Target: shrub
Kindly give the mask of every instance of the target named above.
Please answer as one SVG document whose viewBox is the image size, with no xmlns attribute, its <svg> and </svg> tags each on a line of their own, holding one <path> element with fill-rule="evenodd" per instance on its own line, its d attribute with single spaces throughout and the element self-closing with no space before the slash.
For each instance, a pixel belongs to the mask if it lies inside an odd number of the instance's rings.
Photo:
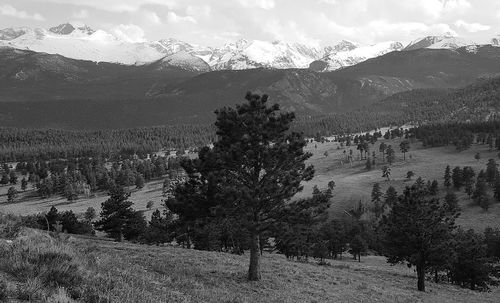
<svg viewBox="0 0 500 303">
<path fill-rule="evenodd" d="M 68 290 L 79 288 L 83 281 L 83 274 L 81 270 L 75 253 L 72 248 L 60 241 L 50 237 L 49 235 L 32 230 L 23 230 L 15 241 L 10 245 L 0 247 L 0 270 L 10 274 L 18 280 L 22 282 L 18 288 L 18 297 L 21 299 L 27 299 L 31 300 L 36 299 L 44 293 L 50 294 L 60 287 L 64 287 Z"/>
<path fill-rule="evenodd" d="M 44 288 L 40 280 L 36 278 L 30 278 L 23 282 L 17 285 L 16 293 L 18 299 L 28 301 L 34 301 L 41 300 L 44 295 Z"/>
</svg>

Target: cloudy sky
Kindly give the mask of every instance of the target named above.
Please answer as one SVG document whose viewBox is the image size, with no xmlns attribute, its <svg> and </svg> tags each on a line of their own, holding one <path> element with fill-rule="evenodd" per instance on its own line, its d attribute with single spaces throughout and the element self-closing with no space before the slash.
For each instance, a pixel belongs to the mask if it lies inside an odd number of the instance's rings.
<svg viewBox="0 0 500 303">
<path fill-rule="evenodd" d="M 447 32 L 477 41 L 500 33 L 500 0 L 494 0 L 0 0 L 0 28 L 15 26 L 24 26 L 48 28 L 61 23 L 68 22 L 87 24 L 93 28 L 106 30 L 130 41 L 154 40 L 171 37 L 198 44 L 216 46 L 242 38 L 266 40 L 278 40 L 306 43 L 319 46 L 333 44 L 337 41 L 344 39 L 366 43 L 373 43 L 390 40 L 407 41 L 426 35 L 439 35 Z"/>
</svg>

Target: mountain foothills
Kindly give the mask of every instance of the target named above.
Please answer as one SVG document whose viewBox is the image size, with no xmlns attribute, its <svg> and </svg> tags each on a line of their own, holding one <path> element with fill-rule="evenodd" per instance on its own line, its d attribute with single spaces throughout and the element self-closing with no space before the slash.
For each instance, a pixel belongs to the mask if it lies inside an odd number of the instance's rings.
<svg viewBox="0 0 500 303">
<path fill-rule="evenodd" d="M 212 123 L 214 109 L 239 103 L 246 91 L 270 94 L 272 102 L 278 102 L 282 109 L 295 112 L 302 117 L 349 112 L 368 106 L 396 94 L 417 89 L 455 89 L 472 84 L 479 78 L 492 78 L 500 74 L 500 46 L 498 37 L 479 43 L 467 41 L 450 35 L 427 37 L 404 44 L 392 41 L 371 45 L 366 45 L 345 41 L 321 49 L 295 43 L 240 40 L 219 48 L 197 46 L 174 39 L 135 43 L 125 41 L 107 32 L 70 24 L 63 24 L 49 29 L 9 28 L 0 31 L 0 126 L 69 128 L 84 129 L 117 128 L 185 123 Z"/>
</svg>

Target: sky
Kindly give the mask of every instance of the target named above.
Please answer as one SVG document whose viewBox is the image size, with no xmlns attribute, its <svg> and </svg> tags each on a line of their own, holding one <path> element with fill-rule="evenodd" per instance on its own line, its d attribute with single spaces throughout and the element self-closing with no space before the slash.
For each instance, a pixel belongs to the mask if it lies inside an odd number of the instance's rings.
<svg viewBox="0 0 500 303">
<path fill-rule="evenodd" d="M 500 34 L 500 0 L 0 0 L 0 28 L 23 26 L 47 28 L 63 23 L 86 24 L 95 29 L 101 29 L 112 33 L 130 42 L 175 38 L 191 43 L 209 46 L 219 46 L 242 38 L 272 41 L 277 40 L 304 43 L 313 46 L 321 46 L 332 45 L 343 39 L 368 44 L 389 41 L 409 42 L 419 37 L 449 33 L 476 41 L 482 40 Z"/>
</svg>

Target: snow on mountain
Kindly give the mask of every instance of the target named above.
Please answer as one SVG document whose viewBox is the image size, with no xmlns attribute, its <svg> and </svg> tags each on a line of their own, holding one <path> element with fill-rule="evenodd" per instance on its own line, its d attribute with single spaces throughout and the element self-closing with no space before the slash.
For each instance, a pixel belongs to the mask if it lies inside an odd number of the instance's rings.
<svg viewBox="0 0 500 303">
<path fill-rule="evenodd" d="M 450 34 L 446 34 L 442 36 L 429 36 L 412 41 L 411 43 L 404 48 L 405 51 L 410 50 L 414 50 L 423 48 L 436 49 L 449 49 L 454 50 L 466 46 L 474 45 L 477 43 L 470 41 L 466 40 L 462 38 L 457 37 Z"/>
<path fill-rule="evenodd" d="M 8 28 L 1 30 L 0 31 L 0 40 L 5 40 L 7 41 L 12 40 L 21 36 L 25 34 L 29 29 L 25 27 L 20 27 L 16 28 Z"/>
<path fill-rule="evenodd" d="M 128 43 L 121 40 L 113 35 L 101 30 L 95 31 L 86 26 L 76 27 L 70 24 L 62 24 L 49 30 L 24 28 L 20 29 L 8 29 L 4 30 L 0 33 L 1 45 L 8 46 L 19 49 L 23 49 L 52 54 L 57 54 L 74 59 L 87 60 L 99 62 L 111 62 L 131 65 L 151 62 L 163 58 L 165 54 L 152 47 L 147 43 Z M 5 35 L 7 39 L 1 37 Z"/>
<path fill-rule="evenodd" d="M 183 50 L 178 52 L 177 52 L 166 57 L 162 59 L 159 63 L 160 64 L 159 69 L 167 68 L 168 67 L 173 66 L 181 68 L 185 70 L 191 71 L 202 72 L 207 72 L 211 71 L 210 66 L 202 59 L 187 52 Z"/>
<path fill-rule="evenodd" d="M 244 40 L 240 40 L 235 43 L 230 44 L 225 46 L 221 49 L 215 50 L 208 63 L 216 70 L 226 69 L 237 70 L 262 67 L 283 69 L 290 68 L 305 68 L 313 61 L 321 57 L 322 52 L 314 47 L 309 47 L 303 44 L 293 43 L 287 43 L 279 41 L 270 42 L 257 40 L 250 41 Z"/>
<path fill-rule="evenodd" d="M 283 69 L 290 68 L 310 68 L 316 71 L 329 71 L 353 65 L 361 62 L 393 51 L 408 50 L 423 48 L 456 49 L 465 46 L 472 52 L 476 43 L 448 34 L 441 36 L 430 36 L 415 40 L 404 47 L 401 43 L 392 41 L 379 43 L 374 45 L 360 45 L 350 41 L 343 40 L 332 46 L 327 46 L 321 49 L 303 44 L 277 41 L 272 42 L 242 39 L 217 48 L 201 46 L 184 42 L 176 39 L 167 39 L 137 43 L 131 43 L 123 40 L 108 32 L 101 30 L 94 30 L 87 26 L 82 26 L 69 23 L 65 23 L 48 29 L 33 29 L 25 27 L 0 29 L 0 46 L 6 46 L 14 48 L 61 55 L 69 58 L 99 62 L 109 62 L 130 65 L 140 65 L 165 60 L 164 64 L 180 66 L 186 69 L 199 71 L 214 70 L 236 70 L 262 67 Z M 489 44 L 500 47 L 500 35 L 480 44 Z M 179 56 L 169 57 L 175 54 Z"/>
<path fill-rule="evenodd" d="M 493 45 L 494 46 L 500 46 L 500 35 L 498 35 L 490 39 L 489 44 Z"/>
<path fill-rule="evenodd" d="M 393 51 L 400 51 L 404 46 L 399 42 L 388 41 L 372 45 L 355 47 L 353 44 L 348 47 L 341 47 L 333 48 L 331 53 L 329 53 L 324 57 L 321 60 L 313 62 L 310 66 L 311 69 L 318 71 L 330 71 L 357 64 L 366 60 L 380 56 Z M 336 51 L 337 48 L 340 51 Z"/>
<path fill-rule="evenodd" d="M 333 46 L 329 46 L 325 47 L 325 53 L 328 53 L 326 54 L 341 52 L 354 50 L 355 48 L 359 47 L 359 45 L 353 42 L 345 40 L 340 41 L 340 42 Z"/>
</svg>

